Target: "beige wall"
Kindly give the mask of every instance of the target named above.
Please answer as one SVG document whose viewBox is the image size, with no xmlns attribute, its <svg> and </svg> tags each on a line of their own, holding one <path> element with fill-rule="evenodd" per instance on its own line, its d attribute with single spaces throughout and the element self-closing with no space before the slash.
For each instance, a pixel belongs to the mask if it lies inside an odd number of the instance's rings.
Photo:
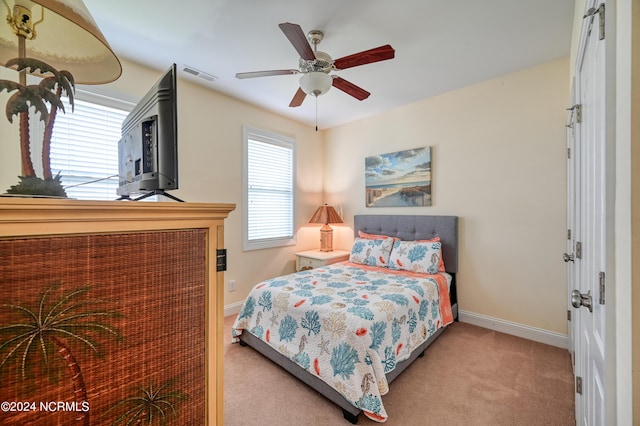
<svg viewBox="0 0 640 426">
<path fill-rule="evenodd" d="M 179 189 L 171 193 L 185 201 L 234 203 L 238 206 L 230 215 L 225 227 L 225 244 L 228 250 L 228 268 L 226 279 L 236 279 L 236 292 L 227 292 L 225 286 L 225 306 L 243 300 L 252 286 L 260 280 L 295 270 L 294 251 L 316 247 L 312 228 L 305 227 L 299 232 L 298 245 L 280 249 L 270 249 L 247 252 L 242 252 L 242 124 L 295 137 L 297 142 L 298 187 L 296 221 L 300 224 L 305 224 L 322 201 L 323 159 L 322 132 L 315 132 L 313 128 L 228 97 L 181 79 L 178 83 L 179 121 Z M 123 60 L 123 75 L 113 83 L 99 87 L 100 91 L 130 99 L 139 99 L 157 80 L 162 73 Z M 2 115 L 0 120 L 0 193 L 16 182 L 20 169 L 17 122 L 12 126 Z M 16 79 L 17 73 L 0 67 L 0 79 Z M 3 91 L 0 95 L 0 102 L 4 106 L 8 96 Z"/>
<path fill-rule="evenodd" d="M 461 310 L 555 332 L 566 334 L 566 289 L 565 266 L 561 259 L 566 243 L 566 157 L 565 124 L 569 89 L 567 84 L 569 61 L 565 58 L 468 87 L 367 119 L 327 130 L 327 144 L 325 189 L 328 201 L 342 208 L 344 220 L 351 221 L 354 214 L 451 214 L 460 216 L 460 264 L 458 296 Z M 364 157 L 422 146 L 432 146 L 432 184 L 433 206 L 406 208 L 366 208 L 364 197 Z M 347 249 L 351 243 L 351 229 L 339 232 L 338 244 Z"/>
<path fill-rule="evenodd" d="M 322 132 L 182 80 L 179 84 L 180 189 L 173 194 L 187 201 L 237 203 L 227 223 L 225 240 L 230 255 L 226 279 L 237 280 L 237 291 L 225 294 L 225 305 L 229 306 L 242 300 L 253 285 L 262 279 L 293 271 L 294 252 L 317 247 L 317 228 L 305 224 L 317 206 L 325 201 L 336 205 L 347 223 L 342 227 L 335 227 L 335 247 L 349 249 L 352 241 L 351 220 L 355 213 L 451 214 L 460 215 L 461 255 L 459 281 L 460 307 L 465 311 L 565 334 L 566 290 L 564 266 L 560 259 L 565 247 L 565 150 L 564 131 L 565 109 L 568 96 L 568 59 L 563 59 L 452 92 L 377 116 Z M 298 145 L 298 245 L 285 248 L 242 252 L 241 124 L 248 125 L 296 137 Z M 427 145 L 432 146 L 434 206 L 426 208 L 368 209 L 364 207 L 364 156 Z M 121 79 L 101 89 L 139 99 L 161 73 L 123 61 L 124 71 Z M 0 145 L 0 161 L 7 164 L 0 172 L 0 186 L 13 184 L 19 169 L 17 143 Z M 0 122 L 0 132 L 4 140 L 17 140 L 17 131 L 6 122 Z"/>
</svg>

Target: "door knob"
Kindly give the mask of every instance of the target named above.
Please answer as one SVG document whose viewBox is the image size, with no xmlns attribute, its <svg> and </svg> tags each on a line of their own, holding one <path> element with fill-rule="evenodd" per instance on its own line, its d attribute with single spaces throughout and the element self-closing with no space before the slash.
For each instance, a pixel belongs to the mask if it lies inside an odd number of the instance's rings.
<svg viewBox="0 0 640 426">
<path fill-rule="evenodd" d="M 592 304 L 592 298 L 589 290 L 586 294 L 581 294 L 579 290 L 574 289 L 571 294 L 571 303 L 574 308 L 579 308 L 583 306 L 589 309 L 590 313 L 593 309 Z"/>
<path fill-rule="evenodd" d="M 573 254 L 569 254 L 565 253 L 564 252 L 563 257 L 564 262 L 574 261 L 575 257 Z"/>
</svg>

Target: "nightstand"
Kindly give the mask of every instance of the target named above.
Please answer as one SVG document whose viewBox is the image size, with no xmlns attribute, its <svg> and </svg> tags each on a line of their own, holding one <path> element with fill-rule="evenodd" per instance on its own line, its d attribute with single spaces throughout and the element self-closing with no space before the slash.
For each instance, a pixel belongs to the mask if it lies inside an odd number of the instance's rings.
<svg viewBox="0 0 640 426">
<path fill-rule="evenodd" d="M 300 271 L 324 266 L 343 261 L 348 260 L 350 255 L 349 251 L 336 250 L 325 252 L 318 250 L 310 250 L 296 253 L 296 271 Z"/>
</svg>

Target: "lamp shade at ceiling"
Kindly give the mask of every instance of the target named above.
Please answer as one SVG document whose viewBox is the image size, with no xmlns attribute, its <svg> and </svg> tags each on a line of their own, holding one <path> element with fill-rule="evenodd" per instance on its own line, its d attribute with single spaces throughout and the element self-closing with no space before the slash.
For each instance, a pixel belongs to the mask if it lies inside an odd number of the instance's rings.
<svg viewBox="0 0 640 426">
<path fill-rule="evenodd" d="M 18 5 L 31 11 L 31 20 L 34 24 L 35 38 L 26 40 L 26 57 L 41 60 L 59 71 L 65 70 L 73 74 L 76 84 L 103 84 L 116 80 L 122 73 L 121 64 L 81 0 L 7 0 L 0 3 L 1 9 L 6 9 L 5 3 L 12 9 L 2 11 L 12 16 L 14 5 Z M 4 65 L 10 59 L 19 57 L 18 37 L 4 18 L 0 23 L 0 63 Z"/>
<path fill-rule="evenodd" d="M 308 95 L 312 95 L 316 97 L 325 93 L 331 88 L 333 80 L 331 76 L 323 72 L 319 72 L 310 72 L 302 76 L 299 81 L 300 86 L 304 92 Z"/>
<path fill-rule="evenodd" d="M 309 221 L 309 223 L 320 223 L 324 224 L 335 223 L 343 223 L 342 219 L 333 207 L 325 204 L 325 205 L 319 207 Z"/>
</svg>

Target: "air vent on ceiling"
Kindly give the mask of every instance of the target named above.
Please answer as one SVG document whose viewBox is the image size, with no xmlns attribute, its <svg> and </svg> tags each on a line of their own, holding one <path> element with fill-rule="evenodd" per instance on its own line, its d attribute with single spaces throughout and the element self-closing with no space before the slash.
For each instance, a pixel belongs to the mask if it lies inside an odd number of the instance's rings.
<svg viewBox="0 0 640 426">
<path fill-rule="evenodd" d="M 183 69 L 183 71 L 190 74 L 198 77 L 208 81 L 214 81 L 218 78 L 217 77 L 213 75 L 207 73 L 196 69 L 190 66 L 186 65 L 185 65 Z"/>
</svg>

